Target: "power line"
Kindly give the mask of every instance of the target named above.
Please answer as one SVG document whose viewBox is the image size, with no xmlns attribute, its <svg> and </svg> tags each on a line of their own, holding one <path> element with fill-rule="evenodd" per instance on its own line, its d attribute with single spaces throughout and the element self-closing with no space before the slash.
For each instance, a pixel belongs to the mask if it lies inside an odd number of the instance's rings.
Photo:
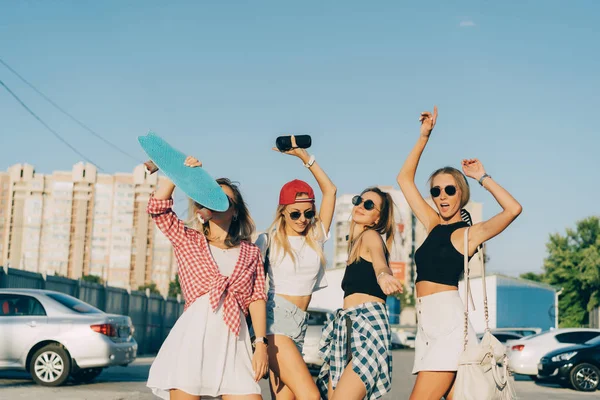
<svg viewBox="0 0 600 400">
<path fill-rule="evenodd" d="M 56 137 L 64 144 L 81 157 L 87 162 L 95 165 L 99 170 L 104 171 L 99 165 L 88 158 L 79 151 L 73 146 L 65 139 L 47 124 L 38 116 L 0 79 L 0 85 L 4 87 L 27 111 L 45 127 Z"/>
<path fill-rule="evenodd" d="M 102 141 L 109 146 L 115 150 L 128 157 L 132 159 L 137 163 L 142 162 L 137 158 L 123 150 L 120 147 L 106 139 L 79 120 L 72 115 L 56 103 L 31 83 L 28 81 L 15 70 L 4 61 L 0 57 L 0 63 L 2 64 L 10 71 L 14 74 L 27 85 L 47 101 L 53 106 L 91 134 Z"/>
</svg>

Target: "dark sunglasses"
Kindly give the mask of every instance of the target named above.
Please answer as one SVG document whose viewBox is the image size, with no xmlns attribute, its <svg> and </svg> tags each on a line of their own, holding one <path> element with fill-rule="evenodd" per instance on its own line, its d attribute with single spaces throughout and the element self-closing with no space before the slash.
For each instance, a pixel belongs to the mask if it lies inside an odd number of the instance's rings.
<svg viewBox="0 0 600 400">
<path fill-rule="evenodd" d="M 227 196 L 229 205 L 228 209 L 229 209 L 236 205 L 235 201 L 231 198 L 232 197 Z"/>
<path fill-rule="evenodd" d="M 355 206 L 359 206 L 362 202 L 364 208 L 369 211 L 373 209 L 376 209 L 375 204 L 372 200 L 368 199 L 363 202 L 363 198 L 359 195 L 357 195 L 352 198 L 352 204 Z"/>
<path fill-rule="evenodd" d="M 453 185 L 449 185 L 443 188 L 444 192 L 449 196 L 453 196 L 456 194 L 457 190 L 455 186 Z M 437 186 L 430 189 L 430 193 L 433 198 L 436 198 L 440 196 L 442 190 L 443 189 L 439 187 Z"/>
<path fill-rule="evenodd" d="M 289 215 L 292 220 L 299 220 L 302 214 L 300 211 L 293 211 L 289 213 Z M 308 220 L 312 219 L 315 215 L 315 211 L 311 210 L 308 210 L 304 211 L 304 217 Z"/>
</svg>

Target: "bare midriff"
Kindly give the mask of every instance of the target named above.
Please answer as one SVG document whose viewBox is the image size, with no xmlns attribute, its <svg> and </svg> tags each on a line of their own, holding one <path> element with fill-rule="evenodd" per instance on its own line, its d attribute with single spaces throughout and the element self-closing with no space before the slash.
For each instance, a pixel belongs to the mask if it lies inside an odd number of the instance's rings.
<svg viewBox="0 0 600 400">
<path fill-rule="evenodd" d="M 352 308 L 365 303 L 374 302 L 385 303 L 385 301 L 378 297 L 372 296 L 367 294 L 359 293 L 354 293 L 344 298 L 343 307 L 345 309 Z"/>
<path fill-rule="evenodd" d="M 276 293 L 276 295 L 283 298 L 292 303 L 302 310 L 305 311 L 307 310 L 312 297 L 312 295 L 296 296 L 281 294 Z"/>
<path fill-rule="evenodd" d="M 422 297 L 438 293 L 449 291 L 457 291 L 459 287 L 450 285 L 442 284 L 429 281 L 421 281 L 416 283 L 416 291 L 417 297 Z"/>
</svg>

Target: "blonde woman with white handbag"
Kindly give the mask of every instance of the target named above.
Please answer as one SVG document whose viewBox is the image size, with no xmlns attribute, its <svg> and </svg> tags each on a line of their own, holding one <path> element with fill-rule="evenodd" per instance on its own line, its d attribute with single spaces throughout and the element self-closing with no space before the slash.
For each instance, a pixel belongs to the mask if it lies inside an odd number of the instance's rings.
<svg viewBox="0 0 600 400">
<path fill-rule="evenodd" d="M 438 400 L 444 396 L 448 400 L 453 399 L 456 374 L 464 347 L 466 338 L 472 346 L 478 345 L 475 333 L 469 323 L 465 324 L 465 310 L 458 292 L 458 282 L 464 270 L 464 253 L 466 248 L 470 259 L 481 244 L 502 232 L 522 211 L 521 205 L 485 172 L 483 165 L 476 159 L 462 160 L 462 172 L 452 167 L 441 168 L 432 174 L 430 180 L 430 193 L 437 211 L 428 204 L 420 194 L 414 181 L 417 166 L 437 120 L 437 106 L 433 113 L 423 112 L 420 117 L 421 126 L 419 138 L 398 175 L 398 183 L 413 212 L 429 233 L 427 238 L 415 254 L 417 273 L 416 286 L 418 327 L 413 372 L 417 377 L 410 400 Z M 490 219 L 469 227 L 468 239 L 465 247 L 465 234 L 468 224 L 462 220 L 460 211 L 469 202 L 470 192 L 466 176 L 475 180 L 492 194 L 502 208 L 501 212 Z"/>
</svg>

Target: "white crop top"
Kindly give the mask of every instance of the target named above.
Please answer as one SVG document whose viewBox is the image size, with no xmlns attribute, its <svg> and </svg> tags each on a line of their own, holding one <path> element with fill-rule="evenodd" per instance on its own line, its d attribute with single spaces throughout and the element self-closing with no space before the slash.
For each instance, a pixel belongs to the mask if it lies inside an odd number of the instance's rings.
<svg viewBox="0 0 600 400">
<path fill-rule="evenodd" d="M 269 284 L 269 292 L 293 296 L 303 296 L 310 295 L 314 292 L 327 287 L 327 283 L 324 268 L 321 264 L 319 254 L 305 242 L 305 236 L 287 236 L 295 256 L 295 263 L 288 253 L 284 255 L 283 250 L 279 250 L 272 244 L 269 253 L 269 266 L 268 270 Z M 264 233 L 258 236 L 255 244 L 260 248 L 264 261 L 269 243 L 268 235 Z M 324 231 L 322 224 L 320 224 L 323 233 L 310 232 L 317 240 L 317 244 L 322 247 L 329 237 L 329 233 Z"/>
</svg>

